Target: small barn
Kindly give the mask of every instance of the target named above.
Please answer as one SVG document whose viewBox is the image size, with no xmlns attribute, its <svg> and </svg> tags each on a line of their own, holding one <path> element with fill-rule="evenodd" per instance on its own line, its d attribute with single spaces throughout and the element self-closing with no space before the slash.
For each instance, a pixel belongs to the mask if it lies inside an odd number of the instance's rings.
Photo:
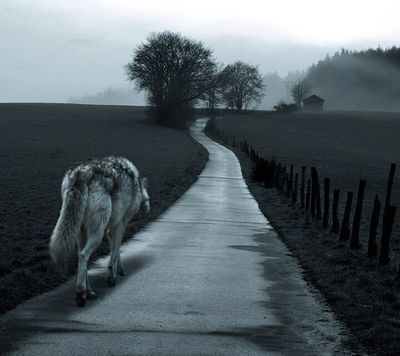
<svg viewBox="0 0 400 356">
<path fill-rule="evenodd" d="M 306 111 L 322 111 L 323 109 L 323 105 L 325 100 L 318 96 L 313 94 L 314 95 L 312 95 L 308 97 L 303 100 L 303 110 Z"/>
</svg>

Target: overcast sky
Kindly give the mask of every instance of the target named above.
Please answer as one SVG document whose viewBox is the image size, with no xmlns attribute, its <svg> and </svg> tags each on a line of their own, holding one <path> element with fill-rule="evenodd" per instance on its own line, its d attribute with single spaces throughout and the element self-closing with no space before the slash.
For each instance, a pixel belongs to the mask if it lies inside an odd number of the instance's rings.
<svg viewBox="0 0 400 356">
<path fill-rule="evenodd" d="M 247 0 L 202 0 L 198 1 L 154 0 L 0 0 L 0 102 L 65 102 L 69 97 L 95 93 L 110 87 L 129 87 L 121 67 L 132 59 L 133 51 L 137 44 L 144 41 L 150 32 L 172 30 L 202 41 L 213 50 L 216 58 L 225 64 L 240 59 L 259 66 L 263 73 L 276 71 L 283 76 L 290 70 L 303 70 L 326 55 L 342 48 L 361 49 L 370 47 L 400 45 L 399 0 L 362 1 L 356 0 L 338 0 L 326 2 L 322 0 L 289 1 Z"/>
</svg>

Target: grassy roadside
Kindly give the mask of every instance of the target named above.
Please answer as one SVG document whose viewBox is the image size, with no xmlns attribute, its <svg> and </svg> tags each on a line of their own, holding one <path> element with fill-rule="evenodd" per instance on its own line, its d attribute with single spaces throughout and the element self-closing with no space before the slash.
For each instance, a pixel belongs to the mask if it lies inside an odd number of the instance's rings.
<svg viewBox="0 0 400 356">
<path fill-rule="evenodd" d="M 337 243 L 337 235 L 332 234 L 327 230 L 322 229 L 316 224 L 307 222 L 306 213 L 298 207 L 290 207 L 287 199 L 277 193 L 276 189 L 267 189 L 252 180 L 252 163 L 247 155 L 227 145 L 227 147 L 235 152 L 241 163 L 242 171 L 251 192 L 256 199 L 260 208 L 294 256 L 305 270 L 305 279 L 319 289 L 336 314 L 348 327 L 354 338 L 354 345 L 361 344 L 368 354 L 391 355 L 400 354 L 400 322 L 399 283 L 395 266 L 390 266 L 383 268 L 377 268 L 375 263 L 370 261 L 362 252 L 350 250 L 346 244 Z"/>
<path fill-rule="evenodd" d="M 138 107 L 46 104 L 1 104 L 0 109 L 0 165 L 2 173 L 0 179 L 0 314 L 14 308 L 25 300 L 49 290 L 66 281 L 56 273 L 48 255 L 48 244 L 50 235 L 55 224 L 61 207 L 60 188 L 63 175 L 66 169 L 76 162 L 83 161 L 89 158 L 116 155 L 125 156 L 135 164 L 141 173 L 149 179 L 149 193 L 152 207 L 150 215 L 126 234 L 127 238 L 158 216 L 183 194 L 193 183 L 203 169 L 208 157 L 207 151 L 190 137 L 188 132 L 153 125 L 147 122 L 145 109 Z M 103 241 L 93 258 L 109 253 L 108 242 Z M 76 264 L 72 262 L 68 277 L 75 273 Z"/>
</svg>

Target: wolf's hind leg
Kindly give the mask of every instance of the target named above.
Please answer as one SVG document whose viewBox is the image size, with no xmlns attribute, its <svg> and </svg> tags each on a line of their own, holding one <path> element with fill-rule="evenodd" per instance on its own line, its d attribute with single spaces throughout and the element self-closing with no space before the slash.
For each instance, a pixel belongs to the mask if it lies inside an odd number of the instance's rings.
<svg viewBox="0 0 400 356">
<path fill-rule="evenodd" d="M 121 261 L 120 251 L 118 251 L 117 273 L 121 276 L 125 276 L 126 274 L 122 266 Z"/>
<path fill-rule="evenodd" d="M 94 201 L 89 200 L 87 208 L 89 212 L 84 224 L 86 229 L 87 242 L 79 254 L 78 271 L 76 290 L 76 302 L 78 306 L 84 306 L 87 298 L 86 292 L 87 288 L 87 266 L 90 257 L 93 253 L 100 245 L 111 214 L 111 201 L 108 195 L 97 192 Z"/>
<path fill-rule="evenodd" d="M 126 275 L 122 266 L 120 252 L 118 247 L 117 267 L 117 272 L 120 276 L 124 276 Z M 109 243 L 110 247 L 110 251 L 112 247 L 112 240 L 113 242 L 110 230 L 107 230 L 107 236 Z M 109 269 L 112 269 L 112 260 L 110 257 L 109 265 Z"/>
<path fill-rule="evenodd" d="M 87 266 L 89 258 L 98 247 L 102 240 L 103 234 L 102 232 L 99 234 L 90 234 L 86 245 L 80 253 L 79 256 L 78 272 L 76 290 L 76 302 L 78 306 L 84 306 L 86 302 L 87 274 Z"/>
<path fill-rule="evenodd" d="M 79 257 L 80 253 L 85 245 L 87 240 L 87 236 L 85 227 L 82 226 L 80 235 L 78 239 L 78 255 Z M 86 298 L 89 300 L 98 298 L 97 297 L 97 296 L 90 285 L 88 275 L 88 273 L 86 273 Z"/>
<path fill-rule="evenodd" d="M 125 225 L 122 221 L 110 228 L 110 239 L 109 237 L 111 255 L 108 267 L 109 269 L 109 273 L 107 279 L 107 283 L 109 287 L 115 286 L 116 281 L 116 277 L 118 270 L 118 265 L 120 265 L 119 256 L 119 250 L 122 239 L 125 232 Z"/>
</svg>

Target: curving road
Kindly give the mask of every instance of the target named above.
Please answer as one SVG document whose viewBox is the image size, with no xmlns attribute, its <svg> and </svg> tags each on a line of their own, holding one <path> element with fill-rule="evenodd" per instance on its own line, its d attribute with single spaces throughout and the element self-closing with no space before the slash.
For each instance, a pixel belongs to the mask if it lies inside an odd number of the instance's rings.
<svg viewBox="0 0 400 356">
<path fill-rule="evenodd" d="M 123 246 L 122 257 L 128 276 L 119 278 L 117 286 L 111 290 L 105 287 L 105 273 L 106 259 L 101 259 L 91 271 L 93 284 L 100 297 L 81 310 L 74 305 L 74 280 L 70 281 L 56 290 L 29 301 L 1 318 L 1 349 L 10 353 L 32 355 L 192 355 L 327 354 L 347 352 L 343 344 L 346 332 L 316 292 L 310 289 L 301 276 L 302 271 L 262 214 L 243 180 L 239 162 L 234 153 L 204 136 L 203 131 L 206 120 L 201 118 L 191 129 L 192 136 L 209 150 L 209 161 L 196 182 L 181 198 L 158 219 L 136 235 L 135 239 Z"/>
</svg>

